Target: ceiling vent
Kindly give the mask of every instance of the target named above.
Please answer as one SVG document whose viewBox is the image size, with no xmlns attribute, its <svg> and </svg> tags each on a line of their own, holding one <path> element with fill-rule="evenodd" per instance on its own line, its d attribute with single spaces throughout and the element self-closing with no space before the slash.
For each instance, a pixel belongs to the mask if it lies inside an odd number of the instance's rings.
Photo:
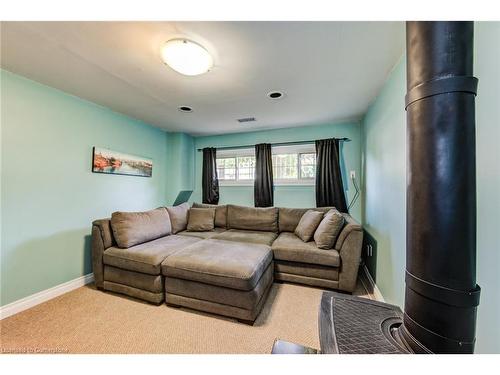
<svg viewBox="0 0 500 375">
<path fill-rule="evenodd" d="M 253 122 L 257 120 L 253 117 L 249 117 L 245 118 L 241 118 L 236 120 L 241 123 L 252 122 Z"/>
</svg>

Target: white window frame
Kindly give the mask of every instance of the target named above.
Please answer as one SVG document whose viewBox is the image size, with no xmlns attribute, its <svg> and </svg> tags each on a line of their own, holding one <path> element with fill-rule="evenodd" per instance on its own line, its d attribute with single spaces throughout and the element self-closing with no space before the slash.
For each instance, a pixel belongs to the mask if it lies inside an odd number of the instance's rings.
<svg viewBox="0 0 500 375">
<path fill-rule="evenodd" d="M 235 149 L 219 150 L 216 153 L 216 159 L 223 158 L 236 158 L 235 164 L 236 170 L 236 180 L 223 180 L 219 179 L 219 186 L 254 186 L 254 179 L 244 180 L 238 180 L 238 176 L 239 174 L 237 158 L 240 157 L 251 156 L 255 156 L 255 148 L 243 148 L 239 149 Z"/>
<path fill-rule="evenodd" d="M 315 178 L 300 179 L 300 154 L 307 153 L 315 153 L 315 147 L 314 142 L 310 144 L 280 146 L 272 146 L 272 154 L 298 154 L 297 171 L 298 179 L 274 179 L 274 186 L 315 186 Z M 255 156 L 255 148 L 242 148 L 240 149 L 235 149 L 217 150 L 217 159 L 222 158 L 233 158 L 248 156 Z M 254 186 L 254 179 L 248 180 L 238 180 L 238 164 L 236 159 L 236 180 L 219 180 L 219 186 Z"/>
<path fill-rule="evenodd" d="M 274 179 L 274 186 L 315 186 L 315 178 L 306 178 L 304 179 L 300 178 L 300 154 L 309 153 L 315 153 L 315 143 L 310 143 L 306 144 L 295 145 L 279 146 L 272 146 L 272 154 L 297 154 L 297 173 L 298 179 Z"/>
</svg>

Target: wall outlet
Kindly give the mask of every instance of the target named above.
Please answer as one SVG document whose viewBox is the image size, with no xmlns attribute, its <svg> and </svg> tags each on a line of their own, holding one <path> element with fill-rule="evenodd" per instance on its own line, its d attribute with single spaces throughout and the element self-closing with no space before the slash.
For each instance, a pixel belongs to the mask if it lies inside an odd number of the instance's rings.
<svg viewBox="0 0 500 375">
<path fill-rule="evenodd" d="M 371 244 L 368 244 L 367 247 L 367 256 L 371 257 L 372 255 L 373 257 L 373 248 Z"/>
<path fill-rule="evenodd" d="M 351 170 L 350 173 L 350 179 L 354 179 L 356 178 L 356 174 L 354 170 Z"/>
</svg>

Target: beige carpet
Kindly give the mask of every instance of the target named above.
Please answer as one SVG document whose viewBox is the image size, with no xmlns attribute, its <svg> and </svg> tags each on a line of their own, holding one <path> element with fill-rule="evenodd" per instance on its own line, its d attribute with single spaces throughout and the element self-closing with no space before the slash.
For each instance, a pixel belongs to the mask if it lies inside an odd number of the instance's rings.
<svg viewBox="0 0 500 375">
<path fill-rule="evenodd" d="M 263 310 L 253 327 L 233 320 L 185 309 L 170 308 L 165 305 L 155 306 L 122 296 L 96 290 L 93 285 L 83 287 L 0 321 L 2 352 L 87 353 L 270 353 L 274 340 L 279 338 L 319 349 L 317 317 L 322 290 L 290 284 L 274 284 Z M 366 293 L 360 284 L 355 294 L 362 295 Z"/>
</svg>

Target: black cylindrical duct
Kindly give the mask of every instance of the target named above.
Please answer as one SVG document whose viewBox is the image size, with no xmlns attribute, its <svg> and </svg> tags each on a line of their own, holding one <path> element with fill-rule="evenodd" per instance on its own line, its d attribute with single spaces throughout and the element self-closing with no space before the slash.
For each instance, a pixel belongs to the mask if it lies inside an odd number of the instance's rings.
<svg viewBox="0 0 500 375">
<path fill-rule="evenodd" d="M 407 22 L 407 94 L 406 98 L 408 157 L 407 188 L 407 230 L 406 285 L 404 321 L 401 331 L 403 337 L 415 352 L 452 353 L 472 353 L 474 349 L 476 316 L 480 290 L 476 282 L 476 193 L 475 170 L 475 100 L 477 80 L 473 75 L 473 22 Z"/>
</svg>

